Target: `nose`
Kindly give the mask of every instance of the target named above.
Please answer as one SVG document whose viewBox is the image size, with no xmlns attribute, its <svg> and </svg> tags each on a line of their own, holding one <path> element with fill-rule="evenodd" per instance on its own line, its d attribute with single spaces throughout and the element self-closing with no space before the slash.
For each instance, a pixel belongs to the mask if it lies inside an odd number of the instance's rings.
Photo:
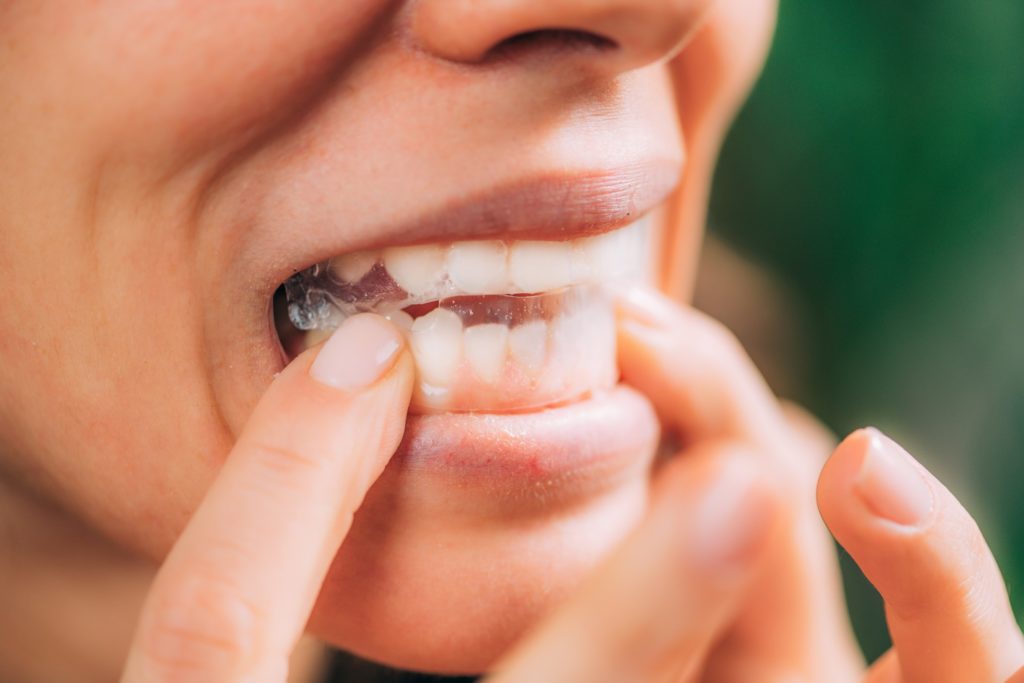
<svg viewBox="0 0 1024 683">
<path fill-rule="evenodd" d="M 485 61 L 501 47 L 522 44 L 572 46 L 594 57 L 587 57 L 613 72 L 621 72 L 641 67 L 669 57 L 683 44 L 714 0 L 421 0 L 413 6 L 412 31 L 420 46 L 436 56 L 455 62 L 478 63 Z M 555 39 L 546 41 L 524 39 L 541 37 Z"/>
</svg>

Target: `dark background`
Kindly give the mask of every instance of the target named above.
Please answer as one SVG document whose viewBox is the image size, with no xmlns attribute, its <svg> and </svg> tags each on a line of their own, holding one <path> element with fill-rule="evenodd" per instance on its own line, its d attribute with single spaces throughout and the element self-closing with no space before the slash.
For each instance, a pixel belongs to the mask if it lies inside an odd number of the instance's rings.
<svg viewBox="0 0 1024 683">
<path fill-rule="evenodd" d="M 712 198 L 712 235 L 767 273 L 778 284 L 776 300 L 763 304 L 770 337 L 772 321 L 787 320 L 801 334 L 762 345 L 761 360 L 785 369 L 773 373 L 779 391 L 809 407 L 840 435 L 871 422 L 899 439 L 952 489 L 978 518 L 1005 573 L 1019 616 L 1024 612 L 1024 229 L 1024 2 L 1020 0 L 811 0 L 783 0 L 777 37 L 765 74 L 727 142 Z M 844 557 L 844 570 L 855 626 L 867 654 L 873 659 L 889 646 L 881 606 L 872 589 Z"/>
</svg>

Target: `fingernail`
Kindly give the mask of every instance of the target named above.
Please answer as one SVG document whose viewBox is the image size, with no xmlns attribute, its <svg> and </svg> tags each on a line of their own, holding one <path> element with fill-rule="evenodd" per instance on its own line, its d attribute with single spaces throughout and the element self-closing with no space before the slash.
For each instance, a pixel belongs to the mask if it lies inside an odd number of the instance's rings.
<svg viewBox="0 0 1024 683">
<path fill-rule="evenodd" d="M 632 286 L 618 296 L 618 309 L 620 313 L 624 313 L 648 325 L 657 325 L 667 317 L 671 315 L 671 304 L 659 293 L 646 286 Z"/>
<path fill-rule="evenodd" d="M 777 508 L 773 497 L 752 469 L 732 461 L 725 466 L 698 505 L 694 518 L 695 548 L 699 559 L 715 571 L 741 568 L 753 561 L 763 549 L 775 520 Z"/>
<path fill-rule="evenodd" d="M 876 429 L 867 429 L 868 444 L 864 457 L 854 481 L 854 489 L 871 511 L 878 516 L 904 526 L 917 526 L 929 517 L 934 505 L 934 499 L 930 485 L 914 464 L 910 455 L 900 446 Z"/>
<path fill-rule="evenodd" d="M 311 377 L 323 384 L 345 391 L 352 391 L 366 387 L 374 383 L 392 367 L 399 352 L 404 344 L 404 339 L 394 326 L 379 316 L 371 314 L 358 314 L 345 320 L 321 348 L 309 371 Z"/>
</svg>

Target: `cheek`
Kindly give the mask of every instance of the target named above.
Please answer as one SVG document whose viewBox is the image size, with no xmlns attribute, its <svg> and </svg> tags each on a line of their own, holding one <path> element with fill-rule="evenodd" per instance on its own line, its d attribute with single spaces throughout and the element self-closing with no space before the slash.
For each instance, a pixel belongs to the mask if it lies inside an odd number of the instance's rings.
<svg viewBox="0 0 1024 683">
<path fill-rule="evenodd" d="M 0 188 L 0 262 L 17 289 L 9 292 L 0 315 L 0 411 L 0 439 L 13 455 L 2 465 L 125 544 L 159 557 L 165 551 L 202 494 L 231 441 L 210 393 L 208 371 L 199 352 L 203 331 L 186 266 L 191 253 L 180 199 L 169 185 L 156 197 L 150 188 L 199 158 L 222 158 L 301 111 L 344 70 L 349 51 L 391 4 L 380 0 L 271 2 L 264 0 L 138 2 L 107 0 L 87 3 L 0 3 L 0 91 L 3 95 L 2 128 L 18 132 L 0 157 L 0 172 L 13 181 Z"/>
<path fill-rule="evenodd" d="M 19 93 L 18 106 L 34 115 L 37 124 L 63 128 L 73 119 L 75 129 L 100 145 L 117 144 L 116 154 L 136 155 L 146 151 L 177 156 L 200 154 L 230 138 L 233 145 L 244 144 L 242 137 L 254 138 L 299 112 L 344 70 L 349 55 L 393 3 L 377 0 L 271 2 L 267 0 L 207 2 L 192 0 L 152 3 L 107 0 L 87 3 L 44 3 L 0 9 L 5 47 L 0 74 L 0 92 Z"/>
<path fill-rule="evenodd" d="M 173 338 L 172 326 L 150 324 L 119 332 L 95 324 L 88 326 L 65 316 L 57 328 L 26 327 L 16 344 L 3 348 L 4 367 L 0 381 L 0 438 L 5 448 L 3 465 L 13 477 L 127 547 L 154 557 L 162 557 L 203 494 L 230 442 L 211 400 L 204 393 L 202 366 L 189 358 L 187 340 Z M 163 353 L 152 352 L 157 338 L 169 339 Z"/>
</svg>

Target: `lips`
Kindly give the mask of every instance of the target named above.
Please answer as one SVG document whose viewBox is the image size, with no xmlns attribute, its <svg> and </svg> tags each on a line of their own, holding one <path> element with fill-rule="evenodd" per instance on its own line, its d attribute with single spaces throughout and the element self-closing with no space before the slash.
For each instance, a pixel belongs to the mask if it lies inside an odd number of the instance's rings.
<svg viewBox="0 0 1024 683">
<path fill-rule="evenodd" d="M 304 321 L 305 333 L 292 335 L 291 354 L 321 339 L 347 315 L 366 310 L 382 313 L 406 330 L 420 372 L 405 440 L 383 480 L 404 478 L 407 493 L 424 486 L 433 491 L 456 490 L 479 509 L 498 507 L 507 515 L 521 514 L 530 491 L 544 491 L 545 506 L 582 499 L 649 465 L 658 437 L 657 419 L 644 399 L 625 387 L 617 387 L 612 309 L 605 290 L 628 270 L 636 278 L 637 262 L 652 263 L 645 225 L 633 225 L 662 201 L 678 179 L 678 165 L 655 162 L 616 171 L 525 181 L 449 207 L 405 228 L 367 229 L 330 254 L 331 240 L 302 247 L 318 265 L 301 264 L 301 287 L 292 292 L 292 319 L 303 322 L 295 307 L 310 290 L 318 293 L 326 307 Z M 408 487 L 409 475 L 420 485 Z"/>
<path fill-rule="evenodd" d="M 420 490 L 458 492 L 435 502 L 450 513 L 511 519 L 551 513 L 552 509 L 570 507 L 608 492 L 624 481 L 643 476 L 652 461 L 659 436 L 658 421 L 648 401 L 632 389 L 620 386 L 563 406 L 518 414 L 490 414 L 472 413 L 411 416 L 408 422 L 405 437 L 389 468 L 389 476 L 399 478 L 413 476 L 421 481 L 406 491 Z"/>
</svg>

